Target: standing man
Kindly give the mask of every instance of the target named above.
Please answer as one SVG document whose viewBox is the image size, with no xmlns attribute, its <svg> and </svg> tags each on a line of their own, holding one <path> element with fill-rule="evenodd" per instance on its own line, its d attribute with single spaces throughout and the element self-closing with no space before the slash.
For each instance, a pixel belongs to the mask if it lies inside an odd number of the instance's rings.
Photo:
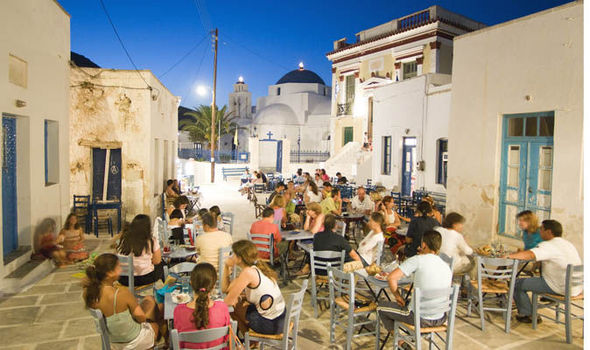
<svg viewBox="0 0 590 350">
<path fill-rule="evenodd" d="M 507 256 L 508 259 L 533 260 L 542 262 L 542 276 L 529 278 L 517 279 L 514 292 L 514 298 L 518 311 L 516 318 L 519 322 L 526 323 L 532 323 L 532 303 L 527 293 L 530 292 L 565 295 L 565 280 L 567 264 L 582 265 L 581 260 L 574 245 L 568 241 L 562 238 L 563 229 L 561 224 L 554 220 L 544 220 L 540 228 L 540 234 L 543 241 L 534 248 L 527 250 L 514 253 Z M 572 296 L 576 296 L 582 292 L 582 285 L 571 291 Z M 540 316 L 536 322 L 541 322 Z"/>
</svg>

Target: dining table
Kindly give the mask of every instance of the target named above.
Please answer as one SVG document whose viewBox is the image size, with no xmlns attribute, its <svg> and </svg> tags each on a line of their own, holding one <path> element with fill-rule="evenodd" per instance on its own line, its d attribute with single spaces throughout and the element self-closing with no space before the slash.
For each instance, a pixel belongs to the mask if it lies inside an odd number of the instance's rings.
<svg viewBox="0 0 590 350">
<path fill-rule="evenodd" d="M 343 221 L 346 225 L 346 234 L 352 234 L 352 241 L 349 236 L 348 240 L 357 244 L 356 238 L 356 234 L 358 229 L 361 224 L 365 221 L 366 217 L 363 213 L 344 213 L 338 217 L 337 215 L 337 220 Z"/>
<path fill-rule="evenodd" d="M 380 279 L 375 276 L 377 275 L 369 275 L 365 269 L 354 270 L 355 275 L 363 279 L 375 301 L 378 302 L 382 294 L 388 301 L 392 300 L 389 294 L 388 295 L 389 285 L 387 279 Z M 404 276 L 398 281 L 398 287 L 404 286 L 412 284 L 412 278 Z M 411 292 L 409 290 L 405 298 L 406 302 Z"/>
<path fill-rule="evenodd" d="M 173 245 L 173 244 L 169 246 L 171 251 L 166 251 L 162 250 L 162 257 L 169 259 L 184 259 L 192 256 L 197 255 L 196 250 L 192 247 L 188 245 Z"/>
<path fill-rule="evenodd" d="M 309 242 L 303 243 L 306 241 L 313 240 L 314 235 L 312 232 L 303 230 L 292 230 L 288 231 L 282 231 L 281 234 L 282 240 L 289 241 L 295 241 L 300 248 L 302 244 L 309 244 Z M 283 278 L 283 285 L 286 286 L 289 282 L 291 278 L 288 269 L 288 262 L 289 250 L 287 249 L 285 253 L 280 257 L 281 269 L 281 274 Z"/>
</svg>

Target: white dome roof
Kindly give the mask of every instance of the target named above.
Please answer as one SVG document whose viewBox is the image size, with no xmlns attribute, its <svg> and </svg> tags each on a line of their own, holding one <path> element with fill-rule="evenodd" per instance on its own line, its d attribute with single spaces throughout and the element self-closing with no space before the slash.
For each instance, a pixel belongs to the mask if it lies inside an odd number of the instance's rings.
<svg viewBox="0 0 590 350">
<path fill-rule="evenodd" d="M 293 110 L 287 104 L 276 103 L 268 106 L 257 112 L 254 124 L 266 124 L 289 125 L 295 125 L 299 124 L 297 117 Z"/>
<path fill-rule="evenodd" d="M 331 114 L 331 100 L 328 98 L 324 99 L 323 99 L 313 107 L 310 113 L 312 115 L 320 115 Z"/>
</svg>

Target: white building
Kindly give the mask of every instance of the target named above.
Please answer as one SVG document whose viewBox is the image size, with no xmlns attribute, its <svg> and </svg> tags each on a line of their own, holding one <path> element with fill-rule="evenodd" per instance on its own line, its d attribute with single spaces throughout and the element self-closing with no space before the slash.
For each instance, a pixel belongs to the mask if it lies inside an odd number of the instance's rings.
<svg viewBox="0 0 590 350">
<path fill-rule="evenodd" d="M 33 241 L 33 233 L 37 225 L 45 218 L 55 219 L 59 230 L 69 211 L 69 171 L 68 144 L 69 124 L 68 120 L 70 37 L 70 17 L 56 1 L 46 0 L 0 1 L 0 97 L 0 111 L 2 115 L 2 185 L 2 207 L 0 225 L 2 236 L 0 255 L 4 261 L 0 265 L 0 278 L 4 277 L 29 260 Z M 7 279 L 0 282 L 0 286 L 4 287 L 11 283 Z"/>
<path fill-rule="evenodd" d="M 70 169 L 71 175 L 70 198 L 74 195 L 90 195 L 98 200 L 122 200 L 124 218 L 130 220 L 137 214 L 159 215 L 160 195 L 164 191 L 166 180 L 175 177 L 175 164 L 178 146 L 178 114 L 179 98 L 175 96 L 148 70 L 141 71 L 78 67 L 73 63 L 70 72 L 71 97 L 70 106 Z"/>
<path fill-rule="evenodd" d="M 451 115 L 449 138 L 449 169 L 447 199 L 447 211 L 456 210 L 466 217 L 465 231 L 474 244 L 488 242 L 498 234 L 509 237 L 517 236 L 515 214 L 524 209 L 532 210 L 542 219 L 551 218 L 562 222 L 565 237 L 583 252 L 583 122 L 583 2 L 577 1 L 504 23 L 456 38 L 453 66 Z M 515 244 L 522 244 L 516 240 L 510 240 Z"/>
</svg>

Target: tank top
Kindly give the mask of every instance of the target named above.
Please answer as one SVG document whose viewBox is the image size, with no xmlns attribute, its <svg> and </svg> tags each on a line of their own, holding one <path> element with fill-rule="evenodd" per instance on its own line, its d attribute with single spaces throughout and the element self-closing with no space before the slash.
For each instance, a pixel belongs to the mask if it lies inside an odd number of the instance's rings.
<svg viewBox="0 0 590 350">
<path fill-rule="evenodd" d="M 131 314 L 128 309 L 120 313 L 116 313 L 116 306 L 117 296 L 119 289 L 117 288 L 114 295 L 113 308 L 113 315 L 106 317 L 106 323 L 109 334 L 110 341 L 116 343 L 127 343 L 137 338 L 141 329 L 141 325 L 133 319 Z"/>
<path fill-rule="evenodd" d="M 75 248 L 74 247 L 80 242 L 80 234 L 79 230 L 64 230 L 64 240 L 63 245 L 66 250 L 70 250 Z"/>
<path fill-rule="evenodd" d="M 283 218 L 283 208 L 276 208 L 278 209 L 274 209 L 274 218 L 273 223 L 277 225 L 280 229 L 281 227 L 281 222 Z"/>
<path fill-rule="evenodd" d="M 266 319 L 273 320 L 282 315 L 285 309 L 285 303 L 281 292 L 276 282 L 264 275 L 255 265 L 251 267 L 257 271 L 259 278 L 259 285 L 253 288 L 247 287 L 245 292 L 247 301 L 256 306 L 258 313 Z M 270 307 L 263 309 L 260 302 L 268 298 L 272 299 Z"/>
</svg>

